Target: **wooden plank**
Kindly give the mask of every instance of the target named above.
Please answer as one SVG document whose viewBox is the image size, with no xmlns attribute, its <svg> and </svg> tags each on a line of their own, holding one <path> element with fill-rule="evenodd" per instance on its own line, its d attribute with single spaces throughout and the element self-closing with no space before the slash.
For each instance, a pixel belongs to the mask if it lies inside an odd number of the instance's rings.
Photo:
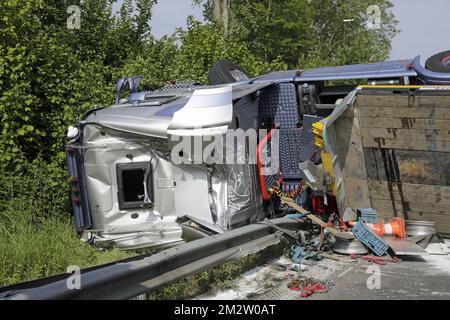
<svg viewBox="0 0 450 320">
<path fill-rule="evenodd" d="M 450 182 L 450 153 L 444 153 L 425 151 L 397 150 L 370 148 L 366 148 L 364 151 L 365 162 L 367 177 L 372 180 L 387 181 L 402 183 L 423 184 L 430 185 L 447 186 Z"/>
<path fill-rule="evenodd" d="M 412 150 L 423 151 L 446 152 L 450 152 L 450 142 L 446 141 L 431 141 L 411 140 L 393 139 L 377 138 L 369 137 L 363 134 L 362 136 L 363 146 L 366 148 L 372 148 L 395 149 Z"/>
<path fill-rule="evenodd" d="M 285 197 L 282 197 L 281 199 L 283 203 L 284 203 L 288 205 L 302 214 L 305 214 L 307 218 L 324 228 L 331 232 L 334 236 L 339 237 L 345 239 L 354 239 L 354 236 L 340 231 L 332 227 L 330 227 L 323 221 L 319 218 L 312 214 L 308 211 L 303 208 L 296 203 L 295 203 L 293 199 Z"/>
<path fill-rule="evenodd" d="M 410 129 L 423 130 L 427 129 L 448 130 L 450 129 L 450 120 L 423 119 L 419 118 L 403 117 L 388 117 L 390 118 L 382 117 L 374 117 L 371 116 L 367 117 L 360 117 L 361 129 L 364 131 L 365 128 L 383 128 L 406 129 Z"/>
<path fill-rule="evenodd" d="M 394 199 L 394 204 L 397 212 L 397 216 L 404 217 L 403 211 L 406 207 L 407 218 L 411 220 L 417 220 L 436 221 L 438 232 L 450 233 L 450 186 L 443 187 L 427 185 L 407 184 L 401 184 L 402 192 L 401 194 L 395 182 L 392 186 L 392 195 Z M 368 183 L 369 185 L 372 207 L 379 212 L 381 217 L 390 217 L 394 216 L 393 203 L 391 199 L 391 194 L 388 189 L 388 183 L 369 180 Z"/>
<path fill-rule="evenodd" d="M 417 106 L 418 101 L 414 101 L 413 98 L 409 98 L 409 96 L 405 94 L 401 95 L 395 95 L 389 92 L 384 93 L 386 94 L 358 94 L 356 102 L 359 107 L 373 107 L 377 106 L 390 107 L 408 107 Z"/>
<path fill-rule="evenodd" d="M 368 107 L 374 107 L 378 106 L 383 107 L 406 107 L 413 108 L 417 107 L 434 108 L 450 108 L 450 95 L 436 96 L 430 96 L 432 95 L 422 96 L 417 95 L 415 96 L 411 96 L 404 94 L 403 95 L 387 93 L 383 95 L 379 94 L 372 95 L 362 94 L 358 95 L 356 102 L 358 106 L 363 108 Z"/>
<path fill-rule="evenodd" d="M 448 216 L 449 222 L 450 224 L 450 208 L 446 205 L 431 204 L 411 203 L 402 204 L 402 201 L 395 201 L 395 211 L 393 207 L 393 202 L 390 200 L 375 199 L 371 199 L 372 207 L 376 210 L 380 210 L 384 212 L 390 212 L 392 216 L 396 211 L 398 217 L 403 215 L 403 209 L 406 205 L 406 210 L 408 213 L 413 211 L 414 212 L 426 212 L 436 214 L 444 215 Z"/>
<path fill-rule="evenodd" d="M 371 199 L 387 200 L 391 200 L 391 194 L 395 201 L 405 201 L 409 203 L 412 203 L 428 205 L 441 205 L 450 207 L 450 197 L 442 197 L 439 195 L 428 194 L 414 193 L 410 193 L 402 190 L 402 192 L 396 191 L 389 192 L 387 186 L 385 190 L 370 190 L 370 195 Z"/>
<path fill-rule="evenodd" d="M 362 132 L 362 136 L 368 139 L 372 138 L 396 139 L 405 140 L 428 141 L 445 141 L 450 142 L 450 130 L 440 130 L 432 129 L 420 130 L 408 129 L 386 128 L 365 128 Z"/>
<path fill-rule="evenodd" d="M 292 199 L 287 197 L 282 197 L 281 199 L 283 203 L 287 204 L 302 214 L 303 214 L 307 215 L 311 213 L 310 212 L 299 205 Z M 321 222 L 323 222 L 322 219 Z"/>
<path fill-rule="evenodd" d="M 402 183 L 402 190 L 407 193 L 414 194 L 424 194 L 438 196 L 442 198 L 450 198 L 450 186 L 440 186 L 432 185 L 418 184 Z M 381 181 L 372 180 L 368 180 L 369 190 L 380 191 L 387 190 L 388 184 L 387 182 Z M 393 184 L 393 192 L 399 192 L 398 188 L 396 184 Z"/>
<path fill-rule="evenodd" d="M 388 118 L 392 117 L 405 118 L 428 119 L 435 119 L 450 120 L 450 109 L 444 108 L 438 108 L 434 109 L 428 108 L 419 108 L 397 107 L 384 107 L 377 106 L 373 107 L 356 108 L 359 116 L 364 117 L 383 117 Z"/>
<path fill-rule="evenodd" d="M 418 106 L 434 107 L 438 108 L 450 108 L 450 95 L 447 93 L 446 95 L 434 96 L 419 96 L 415 98 L 418 99 Z"/>
</svg>

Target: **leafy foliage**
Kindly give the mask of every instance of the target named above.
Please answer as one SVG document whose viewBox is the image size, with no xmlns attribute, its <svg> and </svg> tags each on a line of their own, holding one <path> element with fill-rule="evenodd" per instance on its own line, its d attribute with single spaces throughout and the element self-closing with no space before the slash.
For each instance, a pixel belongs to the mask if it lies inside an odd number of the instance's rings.
<svg viewBox="0 0 450 320">
<path fill-rule="evenodd" d="M 270 63 L 266 63 L 252 54 L 247 45 L 238 39 L 222 35 L 219 27 L 215 23 L 204 25 L 189 17 L 187 30 L 178 30 L 174 35 L 150 42 L 145 49 L 146 55 L 136 55 L 133 59 L 129 59 L 124 68 L 123 75 L 138 74 L 143 74 L 143 86 L 149 89 L 153 89 L 173 80 L 179 81 L 188 80 L 197 81 L 201 83 L 207 83 L 207 75 L 215 61 L 222 59 L 228 59 L 242 65 L 250 74 L 258 75 L 273 69 L 280 69 L 285 66 L 277 59 Z"/>
<path fill-rule="evenodd" d="M 232 22 L 232 31 L 248 44 L 250 51 L 265 61 L 271 61 L 280 57 L 289 67 L 314 67 L 326 65 L 338 65 L 379 61 L 387 58 L 391 48 L 390 41 L 397 32 L 396 26 L 397 22 L 390 10 L 392 3 L 388 0 L 325 0 L 321 1 L 301 0 L 231 0 Z M 368 18 L 367 11 L 370 5 L 378 5 L 381 13 L 381 20 L 380 29 L 366 29 Z M 197 4 L 203 4 L 205 18 L 212 19 L 213 0 L 193 0 Z M 344 23 L 343 19 L 353 19 L 352 23 Z"/>
<path fill-rule="evenodd" d="M 396 27 L 397 23 L 394 16 L 390 10 L 393 5 L 389 0 L 363 1 L 357 0 L 343 1 L 345 0 L 325 0 L 320 2 L 314 1 L 311 2 L 314 14 L 314 27 L 311 34 L 315 40 L 313 45 L 307 53 L 300 56 L 300 64 L 313 67 L 320 66 L 340 65 L 364 63 L 368 63 L 382 61 L 388 58 L 391 50 L 391 40 L 398 32 Z M 370 5 L 376 5 L 380 8 L 381 18 L 379 29 L 369 29 L 368 24 L 370 18 L 367 14 L 367 10 Z M 345 24 L 343 20 L 349 18 L 354 20 Z"/>
<path fill-rule="evenodd" d="M 1 118 L 0 160 L 9 161 L 22 154 L 32 161 L 40 152 L 47 160 L 62 149 L 65 130 L 68 123 L 72 123 L 89 108 L 96 104 L 105 104 L 112 100 L 111 82 L 114 68 L 122 67 L 129 53 L 139 50 L 146 39 L 150 38 L 150 29 L 148 25 L 153 0 L 141 0 L 137 2 L 137 14 L 131 15 L 130 1 L 124 1 L 119 18 L 111 15 L 111 3 L 107 0 L 86 0 L 79 4 L 82 10 L 81 30 L 68 30 L 66 21 L 69 15 L 65 12 L 69 4 L 66 0 L 36 1 L 7 0 L 0 3 L 2 18 L 0 22 L 0 106 Z"/>
</svg>

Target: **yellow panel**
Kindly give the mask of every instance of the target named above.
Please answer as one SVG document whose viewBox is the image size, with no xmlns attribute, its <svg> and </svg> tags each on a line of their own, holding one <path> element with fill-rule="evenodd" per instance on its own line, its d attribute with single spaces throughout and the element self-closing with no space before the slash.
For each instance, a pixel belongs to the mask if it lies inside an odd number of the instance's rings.
<svg viewBox="0 0 450 320">
<path fill-rule="evenodd" d="M 336 185 L 335 180 L 336 180 L 334 171 L 333 166 L 331 154 L 327 153 L 324 151 L 321 152 L 322 164 L 324 172 L 330 174 L 330 175 L 333 179 L 333 183 L 329 185 L 328 186 L 329 190 L 333 190 L 332 191 L 334 195 L 336 192 Z"/>
</svg>

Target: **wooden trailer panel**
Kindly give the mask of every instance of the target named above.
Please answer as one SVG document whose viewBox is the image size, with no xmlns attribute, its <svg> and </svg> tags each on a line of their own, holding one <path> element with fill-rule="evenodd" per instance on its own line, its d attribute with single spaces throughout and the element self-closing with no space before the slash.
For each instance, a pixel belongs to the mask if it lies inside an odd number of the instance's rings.
<svg viewBox="0 0 450 320">
<path fill-rule="evenodd" d="M 402 217 L 406 219 L 435 221 L 438 232 L 450 234 L 450 91 L 400 90 L 384 90 L 364 89 L 359 91 L 353 104 L 354 124 L 360 131 L 367 182 L 359 181 L 362 187 L 368 186 L 371 206 L 384 217 Z M 349 197 L 349 207 L 356 208 Z M 344 184 L 348 183 L 344 176 Z"/>
</svg>

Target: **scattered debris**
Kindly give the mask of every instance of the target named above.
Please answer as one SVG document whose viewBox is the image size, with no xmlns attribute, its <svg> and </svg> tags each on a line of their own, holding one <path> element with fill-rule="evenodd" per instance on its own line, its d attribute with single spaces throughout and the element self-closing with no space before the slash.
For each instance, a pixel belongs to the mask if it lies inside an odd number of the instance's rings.
<svg viewBox="0 0 450 320">
<path fill-rule="evenodd" d="M 353 221 L 357 221 L 358 217 L 357 218 L 357 213 L 356 213 L 349 207 L 347 207 L 344 212 L 342 216 L 343 221 L 346 222 Z"/>
<path fill-rule="evenodd" d="M 298 263 L 302 262 L 305 264 L 309 265 L 315 263 L 312 261 L 317 261 L 322 259 L 318 252 L 309 251 L 306 247 L 298 245 L 293 245 L 290 250 L 289 255 L 294 263 Z"/>
<path fill-rule="evenodd" d="M 406 223 L 406 235 L 409 236 L 420 236 L 425 235 L 425 236 L 429 235 L 436 234 L 435 222 L 431 221 L 419 221 L 407 220 Z"/>
<path fill-rule="evenodd" d="M 359 219 L 366 223 L 376 224 L 378 221 L 378 213 L 372 208 L 358 208 L 357 211 L 357 215 Z"/>
<path fill-rule="evenodd" d="M 385 237 L 384 239 L 389 245 L 393 251 L 395 255 L 403 256 L 404 255 L 410 256 L 417 255 L 428 255 L 428 253 L 421 247 L 413 242 L 406 240 L 393 237 Z"/>
<path fill-rule="evenodd" d="M 341 261 L 341 259 L 333 255 L 325 253 L 321 253 L 320 255 L 324 258 L 327 259 L 329 259 L 337 261 Z"/>
<path fill-rule="evenodd" d="M 368 226 L 379 236 L 394 235 L 396 236 L 404 239 L 406 237 L 405 224 L 405 220 L 402 218 L 395 217 L 391 223 L 384 223 L 383 221 L 379 224 L 375 224 L 367 223 L 367 227 Z"/>
<path fill-rule="evenodd" d="M 331 233 L 336 237 L 338 237 L 346 239 L 354 239 L 354 236 L 340 231 L 330 226 L 322 220 L 313 214 L 309 213 L 308 211 L 297 204 L 291 199 L 290 199 L 286 197 L 282 197 L 282 202 L 289 205 L 291 207 L 303 214 L 307 214 L 306 215 L 307 218 L 321 226 L 323 228 L 327 230 Z"/>
<path fill-rule="evenodd" d="M 425 221 L 416 221 L 406 220 L 406 233 L 408 236 L 407 240 L 417 244 L 427 252 L 427 253 L 437 255 L 446 255 L 450 253 L 450 251 L 444 240 L 440 235 L 436 233 L 435 222 Z"/>
<path fill-rule="evenodd" d="M 300 241 L 301 243 L 305 243 L 305 233 L 303 230 L 299 230 L 296 232 L 280 227 L 274 224 L 267 219 L 260 223 L 262 223 L 266 224 L 275 229 L 282 232 L 297 241 Z"/>
<path fill-rule="evenodd" d="M 334 283 L 328 280 L 324 281 L 319 280 L 314 278 L 309 278 L 303 277 L 296 280 L 289 282 L 287 286 L 291 290 L 300 292 L 300 297 L 305 298 L 309 297 L 315 293 L 326 293 Z"/>
<path fill-rule="evenodd" d="M 293 261 L 289 258 L 287 256 L 283 255 L 278 260 L 274 261 L 274 265 L 279 267 L 283 270 L 302 271 L 306 271 L 308 268 L 308 266 L 304 264 L 297 263 L 293 263 Z"/>
<path fill-rule="evenodd" d="M 366 245 L 366 246 L 378 256 L 383 256 L 387 251 L 389 249 L 389 245 L 382 239 L 378 236 L 368 227 L 364 223 L 360 221 L 351 229 L 356 238 Z"/>
<path fill-rule="evenodd" d="M 286 281 L 286 270 L 277 270 L 274 266 L 273 261 L 269 261 L 268 264 L 254 268 L 244 273 L 238 278 L 230 282 L 230 286 L 221 290 L 210 291 L 196 297 L 195 299 L 206 300 L 239 300 L 251 298 L 254 296 L 261 294 L 269 290 L 276 285 L 279 285 L 282 281 Z"/>
<path fill-rule="evenodd" d="M 288 266 L 288 270 L 297 271 L 304 271 L 308 270 L 308 266 L 304 264 L 293 263 Z"/>
<path fill-rule="evenodd" d="M 350 257 L 352 260 L 356 260 L 360 259 L 360 258 L 369 262 L 369 263 L 373 263 L 381 265 L 385 265 L 388 261 L 392 263 L 400 263 L 401 261 L 402 260 L 394 256 L 389 259 L 385 259 L 384 257 L 379 257 L 371 255 L 359 256 L 355 254 L 351 254 Z"/>
<path fill-rule="evenodd" d="M 333 248 L 333 251 L 341 254 L 347 254 L 345 255 L 354 254 L 359 254 L 361 255 L 369 253 L 367 247 L 358 240 L 359 239 L 348 240 L 336 238 L 336 240 L 335 244 Z"/>
<path fill-rule="evenodd" d="M 449 248 L 442 237 L 441 236 L 437 234 L 433 234 L 425 249 L 429 254 L 438 255 L 447 255 L 450 253 L 450 249 Z"/>
</svg>

